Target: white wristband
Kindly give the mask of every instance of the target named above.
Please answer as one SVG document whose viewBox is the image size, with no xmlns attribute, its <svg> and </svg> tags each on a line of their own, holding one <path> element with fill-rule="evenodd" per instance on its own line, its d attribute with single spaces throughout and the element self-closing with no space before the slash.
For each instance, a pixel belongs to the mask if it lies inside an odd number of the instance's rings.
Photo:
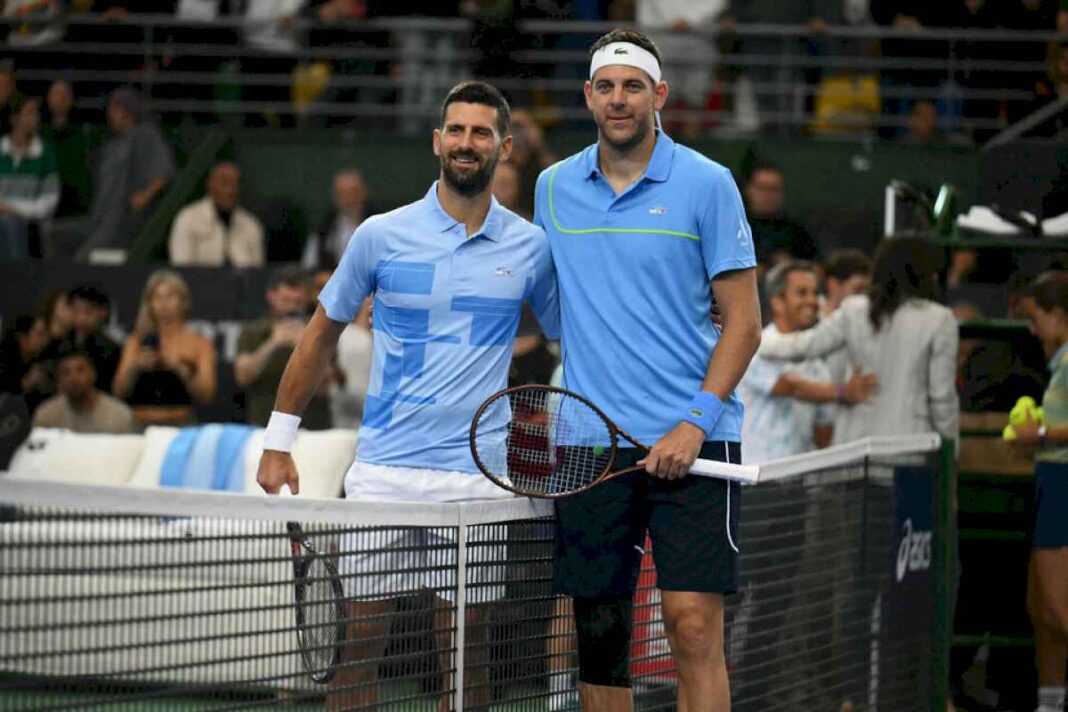
<svg viewBox="0 0 1068 712">
<path fill-rule="evenodd" d="M 272 411 L 263 439 L 263 449 L 285 452 L 291 452 L 302 417 L 278 411 Z"/>
</svg>

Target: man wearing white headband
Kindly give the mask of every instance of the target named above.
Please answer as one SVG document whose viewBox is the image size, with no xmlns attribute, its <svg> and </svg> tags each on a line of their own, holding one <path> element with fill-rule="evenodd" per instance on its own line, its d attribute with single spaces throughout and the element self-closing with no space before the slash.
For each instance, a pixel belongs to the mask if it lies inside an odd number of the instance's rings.
<svg viewBox="0 0 1068 712">
<path fill-rule="evenodd" d="M 555 589 L 573 597 L 579 648 L 580 698 L 585 711 L 632 710 L 629 671 L 632 600 L 647 532 L 651 537 L 666 627 L 679 678 L 679 709 L 694 712 L 730 710 L 730 695 L 723 653 L 723 596 L 736 590 L 739 487 L 725 480 L 686 476 L 696 456 L 739 463 L 743 406 L 734 391 L 758 345 L 761 331 L 752 237 L 736 185 L 727 169 L 676 143 L 656 127 L 655 116 L 669 97 L 657 46 L 634 30 L 613 30 L 593 44 L 585 98 L 599 132 L 597 143 L 544 171 L 536 184 L 535 222 L 547 232 L 560 287 L 564 386 L 587 397 L 637 439 L 655 444 L 643 460 L 637 451 L 621 449 L 613 467 L 644 464 L 646 472 L 616 478 L 581 495 L 557 501 Z M 724 316 L 722 333 L 708 319 L 712 295 Z"/>
</svg>

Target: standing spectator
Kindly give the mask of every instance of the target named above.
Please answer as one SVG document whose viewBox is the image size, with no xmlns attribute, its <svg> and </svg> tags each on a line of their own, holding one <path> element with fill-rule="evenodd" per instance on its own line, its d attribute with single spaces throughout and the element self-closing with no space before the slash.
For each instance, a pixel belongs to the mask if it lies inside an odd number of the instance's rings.
<svg viewBox="0 0 1068 712">
<path fill-rule="evenodd" d="M 256 217 L 239 205 L 241 171 L 236 163 L 225 161 L 213 165 L 206 182 L 206 196 L 182 209 L 175 218 L 169 238 L 169 253 L 171 264 L 177 266 L 221 267 L 227 265 L 240 268 L 263 266 L 265 259 L 264 230 Z"/>
<path fill-rule="evenodd" d="M 862 251 L 853 247 L 834 251 L 824 264 L 824 276 L 825 296 L 821 309 L 821 316 L 826 317 L 836 311 L 847 297 L 859 294 L 865 294 L 870 290 L 872 264 L 871 259 Z"/>
<path fill-rule="evenodd" d="M 309 237 L 301 260 L 304 266 L 310 270 L 323 268 L 332 269 L 337 265 L 354 231 L 371 213 L 368 207 L 368 194 L 366 184 L 361 173 L 353 168 L 337 172 L 333 177 L 332 194 L 333 211 L 316 232 Z"/>
<path fill-rule="evenodd" d="M 265 316 L 244 326 L 239 337 L 238 352 L 234 367 L 235 379 L 238 385 L 244 388 L 247 398 L 246 408 L 248 422 L 255 425 L 266 426 L 271 414 L 277 389 L 286 365 L 304 330 L 310 302 L 310 278 L 306 270 L 293 266 L 278 268 L 272 275 L 267 288 L 266 297 L 268 311 Z M 331 428 L 331 416 L 329 394 L 331 382 L 336 379 L 332 375 L 323 378 L 304 413 L 302 427 L 315 430 Z"/>
<path fill-rule="evenodd" d="M 716 61 L 716 51 L 710 37 L 702 34 L 712 29 L 719 18 L 729 7 L 729 0 L 707 0 L 703 2 L 688 0 L 636 0 L 636 26 L 649 37 L 668 60 L 662 70 L 672 89 L 668 99 L 672 102 L 668 107 L 685 111 L 699 111 L 703 109 L 712 86 L 711 70 Z M 680 122 L 685 135 L 693 137 L 701 122 L 691 117 Z"/>
<path fill-rule="evenodd" d="M 1031 285 L 1026 302 L 1031 331 L 1042 343 L 1051 376 L 1042 400 L 1045 420 L 1014 426 L 1015 442 L 1022 447 L 1035 450 L 1035 490 L 1027 603 L 1034 628 L 1036 660 L 1038 671 L 1038 712 L 1063 712 L 1065 704 L 1065 669 L 1068 656 L 1068 519 L 1064 516 L 1068 508 L 1068 275 L 1064 272 L 1046 272 Z"/>
<path fill-rule="evenodd" d="M 61 186 L 59 203 L 54 214 L 58 218 L 83 214 L 89 209 L 91 190 L 91 179 L 88 160 L 88 149 L 85 122 L 75 107 L 75 97 L 73 88 L 69 81 L 61 78 L 53 81 L 46 94 L 46 119 L 41 133 L 52 145 L 55 151 Z"/>
<path fill-rule="evenodd" d="M 805 331 L 788 334 L 765 333 L 758 354 L 766 358 L 798 360 L 827 355 L 844 348 L 851 363 L 878 378 L 879 389 L 870 401 L 854 406 L 842 433 L 835 433 L 835 441 L 844 442 L 872 435 L 902 435 L 934 431 L 956 442 L 959 428 L 959 404 L 956 389 L 956 372 L 958 348 L 958 328 L 952 310 L 934 301 L 943 264 L 941 249 L 931 241 L 913 237 L 897 237 L 883 241 L 876 255 L 870 294 L 848 297 L 834 314 Z"/>
<path fill-rule="evenodd" d="M 210 404 L 216 396 L 216 353 L 212 342 L 191 330 L 186 324 L 192 303 L 189 287 L 178 273 L 168 270 L 158 270 L 150 275 L 142 294 L 141 304 L 134 330 L 124 345 L 112 388 L 114 394 L 132 406 L 137 421 L 143 425 L 179 425 L 195 422 L 194 403 Z"/>
<path fill-rule="evenodd" d="M 746 405 L 742 444 L 743 461 L 757 464 L 826 447 L 831 441 L 835 403 L 860 403 L 866 401 L 875 388 L 877 381 L 870 375 L 857 374 L 841 386 L 833 382 L 828 366 L 822 358 L 809 358 L 795 365 L 765 359 L 758 355 L 751 363 L 740 385 L 740 392 Z M 763 331 L 764 336 L 795 333 L 809 329 L 816 324 L 819 312 L 817 269 L 812 263 L 791 260 L 781 263 L 768 272 L 765 280 L 772 313 L 772 321 Z"/>
<path fill-rule="evenodd" d="M 55 156 L 51 146 L 43 141 L 39 135 L 40 118 L 38 101 L 19 96 L 12 101 L 11 130 L 0 141 L 0 260 L 18 261 L 29 257 L 30 230 L 39 230 L 42 221 L 50 219 L 59 201 L 60 187 Z"/>
<path fill-rule="evenodd" d="M 27 395 L 37 390 L 45 377 L 40 367 L 35 363 L 38 356 L 48 344 L 48 331 L 43 318 L 27 314 L 14 316 L 5 326 L 3 337 L 0 341 L 0 392 Z"/>
<path fill-rule="evenodd" d="M 102 146 L 91 211 L 87 218 L 73 219 L 57 226 L 55 238 L 60 254 L 76 253 L 76 258 L 86 260 L 96 248 L 127 249 L 146 222 L 158 198 L 174 173 L 174 162 L 171 150 L 154 125 L 145 119 L 141 95 L 132 88 L 121 88 L 111 93 L 105 114 L 113 136 Z"/>
<path fill-rule="evenodd" d="M 80 433 L 127 433 L 134 430 L 133 413 L 127 405 L 110 395 L 99 390 L 97 383 L 98 379 L 92 356 L 84 350 L 72 349 L 60 356 L 57 377 L 58 395 L 41 404 L 34 414 L 34 427 L 61 428 Z"/>
<path fill-rule="evenodd" d="M 297 62 L 294 55 L 301 49 L 297 21 L 308 0 L 249 0 L 246 6 L 244 18 L 244 39 L 250 51 L 242 60 L 242 74 L 269 82 L 262 85 L 258 84 L 246 86 L 243 92 L 244 100 L 263 105 L 253 110 L 260 116 L 252 122 L 292 123 L 289 104 L 291 76 Z"/>
<path fill-rule="evenodd" d="M 744 193 L 748 218 L 752 228 L 758 263 L 766 269 L 788 258 L 811 260 L 817 258 L 817 246 L 808 233 L 800 224 L 785 214 L 785 179 L 779 167 L 769 162 L 757 162 L 750 172 Z"/>
</svg>

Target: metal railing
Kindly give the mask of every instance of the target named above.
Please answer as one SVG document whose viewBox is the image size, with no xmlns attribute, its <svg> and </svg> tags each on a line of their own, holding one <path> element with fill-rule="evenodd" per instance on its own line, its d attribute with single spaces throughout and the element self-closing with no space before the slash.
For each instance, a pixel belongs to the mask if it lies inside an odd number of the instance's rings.
<svg viewBox="0 0 1068 712">
<path fill-rule="evenodd" d="M 519 105 L 533 107 L 549 124 L 587 123 L 581 87 L 588 65 L 587 45 L 613 23 L 521 20 L 492 45 L 480 39 L 479 24 L 468 19 L 386 18 L 330 25 L 299 17 L 281 37 L 281 50 L 271 52 L 248 43 L 251 28 L 238 18 L 197 22 L 156 15 L 129 15 L 120 22 L 85 13 L 65 18 L 61 40 L 37 46 L 8 45 L 5 53 L 15 61 L 19 82 L 39 87 L 63 75 L 75 83 L 85 108 L 101 109 L 108 88 L 131 83 L 144 89 L 155 112 L 171 116 L 195 115 L 200 122 L 237 122 L 263 114 L 283 117 L 283 122 L 333 125 L 368 121 L 409 132 L 423 129 L 436 117 L 441 97 L 454 82 L 476 73 L 486 74 Z M 937 103 L 941 132 L 959 140 L 990 135 L 1037 109 L 1034 85 L 1048 76 L 1044 57 L 1048 43 L 1063 40 L 1063 34 L 1037 32 L 830 26 L 815 35 L 806 25 L 749 25 L 709 28 L 689 34 L 701 51 L 666 56 L 666 80 L 684 74 L 705 93 L 687 103 L 669 102 L 664 121 L 684 126 L 691 134 L 764 132 L 892 136 L 908 124 L 907 111 L 913 101 L 923 99 Z"/>
</svg>

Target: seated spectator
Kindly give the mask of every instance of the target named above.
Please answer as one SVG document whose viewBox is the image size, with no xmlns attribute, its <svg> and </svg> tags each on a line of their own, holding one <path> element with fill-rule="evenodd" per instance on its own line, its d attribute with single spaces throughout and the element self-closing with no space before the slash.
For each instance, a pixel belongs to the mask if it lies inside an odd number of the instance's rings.
<svg viewBox="0 0 1068 712">
<path fill-rule="evenodd" d="M 110 299 L 107 293 L 95 284 L 81 284 L 67 292 L 66 298 L 71 314 L 72 328 L 65 337 L 54 339 L 42 355 L 42 359 L 57 363 L 62 354 L 73 348 L 86 353 L 92 361 L 97 378 L 97 387 L 110 390 L 119 361 L 121 349 L 104 331 L 110 316 Z"/>
<path fill-rule="evenodd" d="M 132 88 L 119 88 L 111 94 L 106 109 L 107 121 L 113 136 L 101 147 L 98 170 L 95 176 L 94 197 L 89 215 L 84 218 L 72 219 L 56 226 L 54 238 L 59 254 L 75 254 L 77 260 L 87 260 L 96 248 L 127 250 L 147 220 L 157 200 L 174 173 L 174 162 L 171 150 L 153 124 L 145 119 L 142 96 Z"/>
<path fill-rule="evenodd" d="M 277 388 L 290 356 L 304 331 L 310 304 L 310 277 L 306 271 L 296 266 L 278 268 L 272 275 L 266 291 L 267 313 L 264 317 L 246 324 L 240 334 L 234 374 L 237 384 L 245 389 L 247 419 L 249 423 L 265 427 L 273 409 Z M 301 427 L 313 430 L 331 428 L 331 417 L 329 395 L 331 383 L 337 378 L 329 376 L 324 378 L 304 413 Z"/>
<path fill-rule="evenodd" d="M 40 223 L 51 218 L 59 201 L 60 185 L 55 155 L 51 146 L 40 138 L 39 131 L 40 123 L 39 104 L 38 100 L 17 96 L 11 103 L 11 129 L 0 141 L 0 260 L 16 261 L 26 259 L 29 255 L 30 229 L 39 229 Z"/>
<path fill-rule="evenodd" d="M 494 198 L 504 207 L 529 220 L 533 217 L 523 212 L 520 203 L 520 179 L 519 172 L 513 164 L 507 162 L 498 164 L 492 180 L 492 193 Z"/>
<path fill-rule="evenodd" d="M 332 199 L 333 210 L 327 219 L 308 239 L 301 261 L 307 269 L 314 270 L 323 268 L 332 269 L 337 265 L 355 229 L 368 217 L 374 213 L 368 210 L 368 193 L 365 181 L 359 171 L 353 169 L 341 170 L 333 176 Z"/>
<path fill-rule="evenodd" d="M 88 161 L 88 147 L 85 122 L 75 107 L 75 97 L 72 85 L 66 79 L 56 79 L 48 89 L 45 100 L 46 118 L 41 133 L 47 141 L 51 143 L 55 151 L 61 186 L 59 203 L 55 212 L 56 218 L 83 214 L 88 210 L 91 193 L 91 179 Z"/>
<path fill-rule="evenodd" d="M 789 258 L 811 260 L 817 257 L 817 248 L 814 241 L 803 227 L 785 214 L 785 179 L 780 169 L 770 162 L 759 162 L 752 168 L 745 186 L 744 194 L 749 222 L 751 227 L 758 261 L 765 269 Z"/>
<path fill-rule="evenodd" d="M 256 217 L 239 205 L 241 170 L 235 163 L 227 161 L 213 165 L 206 182 L 206 196 L 182 209 L 175 218 L 169 238 L 169 253 L 171 264 L 178 266 L 220 267 L 227 265 L 241 268 L 262 266 L 265 261 L 264 231 L 262 225 Z"/>
<path fill-rule="evenodd" d="M 27 395 L 36 391 L 45 378 L 45 374 L 36 362 L 38 356 L 48 344 L 48 333 L 45 320 L 40 317 L 27 314 L 22 314 L 14 317 L 7 323 L 0 344 L 0 392 Z"/>
<path fill-rule="evenodd" d="M 939 117 L 937 108 L 934 102 L 929 100 L 915 101 L 908 113 L 906 133 L 901 136 L 902 142 L 917 145 L 926 146 L 944 143 L 945 139 L 939 127 Z"/>
<path fill-rule="evenodd" d="M 33 416 L 34 427 L 61 428 L 80 433 L 128 433 L 134 430 L 133 413 L 127 405 L 96 387 L 97 375 L 92 356 L 87 352 L 76 348 L 68 351 L 60 358 L 57 379 L 58 395 L 41 404 Z"/>
<path fill-rule="evenodd" d="M 832 381 L 828 366 L 822 358 L 809 358 L 795 365 L 768 360 L 757 356 L 752 361 L 738 389 L 746 404 L 743 432 L 743 461 L 756 464 L 825 447 L 831 442 L 835 403 L 858 403 L 866 401 L 877 385 L 871 375 L 855 374 L 842 388 Z M 771 304 L 772 322 L 764 329 L 764 334 L 788 334 L 808 329 L 815 325 L 818 317 L 818 277 L 815 264 L 791 260 L 779 264 L 767 273 L 766 290 Z"/>
<path fill-rule="evenodd" d="M 134 330 L 125 343 L 112 387 L 113 394 L 131 404 L 136 420 L 142 425 L 180 425 L 195 422 L 194 403 L 207 404 L 214 400 L 216 393 L 216 352 L 212 342 L 192 331 L 186 323 L 191 306 L 190 288 L 178 273 L 168 270 L 157 270 L 149 278 L 143 291 L 140 308 Z"/>
</svg>

